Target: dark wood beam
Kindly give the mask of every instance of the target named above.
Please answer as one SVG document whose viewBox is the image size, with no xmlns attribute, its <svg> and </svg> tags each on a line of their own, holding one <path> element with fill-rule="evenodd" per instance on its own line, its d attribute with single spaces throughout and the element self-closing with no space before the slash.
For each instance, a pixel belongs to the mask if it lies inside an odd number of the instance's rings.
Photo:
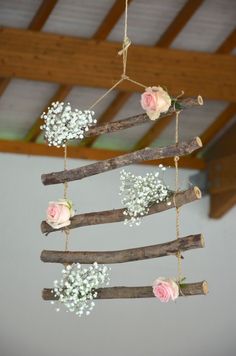
<svg viewBox="0 0 236 356">
<path fill-rule="evenodd" d="M 36 31 L 40 31 L 46 22 L 52 12 L 58 1 L 59 0 L 43 0 L 39 8 L 31 22 L 28 28 L 28 29 Z"/>
<path fill-rule="evenodd" d="M 122 63 L 116 54 L 120 48 L 120 44 L 108 42 L 100 42 L 46 33 L 15 29 L 0 29 L 0 59 L 2 66 L 2 75 L 35 80 L 39 80 L 62 83 L 69 85 L 80 85 L 109 88 L 114 80 L 120 77 Z M 235 56 L 211 54 L 160 48 L 156 48 L 137 45 L 130 48 L 129 63 L 129 75 L 140 82 L 165 84 L 171 93 L 177 93 L 183 87 L 189 95 L 198 95 L 200 87 L 204 97 L 223 100 L 236 101 L 236 83 L 234 79 L 234 74 L 236 70 L 236 60 Z M 121 90 L 127 91 L 142 90 L 128 81 L 123 81 L 120 86 Z M 175 70 L 181 66 L 181 71 Z M 96 62 L 94 54 L 96 52 Z"/>
<path fill-rule="evenodd" d="M 129 287 L 119 286 L 120 287 L 115 287 L 101 288 L 97 290 L 97 297 L 94 299 L 119 299 L 142 298 L 154 298 L 152 286 L 133 287 Z M 184 297 L 196 295 L 206 295 L 209 289 L 207 281 L 201 281 L 203 282 L 189 283 L 183 284 L 180 289 L 179 297 Z M 58 300 L 60 297 L 55 296 L 53 290 L 54 289 L 46 288 L 42 290 L 42 296 L 43 300 L 47 301 L 52 300 Z"/>
<path fill-rule="evenodd" d="M 28 28 L 30 30 L 37 31 L 41 30 L 51 13 L 55 6 L 58 1 L 59 0 L 43 0 L 39 8 L 31 22 Z M 11 78 L 0 78 L 0 96 L 2 95 L 9 84 L 11 80 Z"/>
<path fill-rule="evenodd" d="M 236 29 L 234 29 L 229 35 L 226 39 L 219 47 L 216 51 L 215 53 L 220 54 L 228 54 L 233 51 L 233 50 L 236 46 Z"/>
</svg>

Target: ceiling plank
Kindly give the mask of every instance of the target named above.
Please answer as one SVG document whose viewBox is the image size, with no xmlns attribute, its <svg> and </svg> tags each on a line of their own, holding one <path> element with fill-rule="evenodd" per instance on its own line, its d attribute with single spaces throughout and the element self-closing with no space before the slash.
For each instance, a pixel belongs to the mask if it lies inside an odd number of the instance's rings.
<svg viewBox="0 0 236 356">
<path fill-rule="evenodd" d="M 102 40 L 106 38 L 124 11 L 124 4 L 120 0 L 116 0 L 116 1 L 108 13 L 93 37 L 93 39 Z M 46 111 L 48 106 L 55 101 L 63 101 L 67 97 L 69 93 L 72 88 L 72 86 L 61 85 L 56 92 L 53 97 L 49 100 L 49 104 L 45 107 L 44 111 Z M 25 141 L 30 142 L 35 142 L 40 134 L 41 119 L 39 116 L 25 137 Z M 106 117 L 110 113 L 104 114 L 102 118 L 97 121 L 101 122 L 105 122 Z M 90 138 L 87 142 L 85 140 L 85 146 L 89 146 L 89 140 L 94 142 L 94 138 Z M 128 4 L 129 3 L 133 0 L 129 0 Z M 127 93 L 126 93 L 122 95 L 127 95 Z"/>
<path fill-rule="evenodd" d="M 231 103 L 214 121 L 206 130 L 202 133 L 201 138 L 203 145 L 207 145 L 225 126 L 228 122 L 230 122 L 232 118 L 236 113 L 236 103 Z"/>
<path fill-rule="evenodd" d="M 172 22 L 167 29 L 160 38 L 157 44 L 158 46 L 163 47 L 169 47 L 174 40 L 184 27 L 194 14 L 196 11 L 202 4 L 204 0 L 188 0 Z"/>
<path fill-rule="evenodd" d="M 114 4 L 95 33 L 93 37 L 94 39 L 99 40 L 105 40 L 125 10 L 124 1 L 116 0 Z M 128 5 L 130 4 L 132 0 L 128 0 Z"/>
<path fill-rule="evenodd" d="M 59 87 L 57 91 L 54 95 L 50 100 L 46 106 L 45 105 L 44 111 L 47 111 L 52 102 L 61 101 L 63 101 L 68 95 L 72 87 L 73 86 L 67 85 L 63 85 Z M 29 142 L 34 142 L 40 134 L 41 132 L 40 126 L 42 125 L 42 119 L 39 117 L 35 122 L 31 128 L 26 135 L 24 139 L 24 141 Z"/>
<path fill-rule="evenodd" d="M 39 8 L 31 22 L 28 28 L 28 29 L 32 30 L 37 31 L 41 30 L 51 13 L 55 6 L 58 1 L 59 0 L 43 0 L 42 3 Z M 0 96 L 3 94 L 9 84 L 11 80 L 11 78 L 0 78 Z"/>
<path fill-rule="evenodd" d="M 18 141 L 0 140 L 0 152 L 19 154 L 34 155 L 38 156 L 59 157 L 63 157 L 64 153 L 63 148 L 50 147 L 45 144 L 39 144 L 30 142 Z M 102 160 L 112 158 L 129 152 L 121 151 L 109 150 L 89 148 L 84 147 L 72 146 L 68 146 L 68 157 L 78 159 Z M 188 156 L 184 156 L 180 161 L 180 167 L 190 169 L 205 169 L 205 164 L 204 160 L 197 158 L 191 158 Z M 155 165 L 159 163 L 159 162 L 168 166 L 173 166 L 173 159 L 167 159 L 151 161 L 147 161 L 143 164 L 151 165 Z"/>
<path fill-rule="evenodd" d="M 120 48 L 120 44 L 102 41 L 101 42 L 58 35 L 24 30 L 4 28 L 0 30 L 0 56 L 2 75 L 28 79 L 55 82 L 70 85 L 77 85 L 109 88 L 114 79 L 119 79 L 123 64 L 116 54 Z M 130 68 L 129 73 L 130 77 L 140 82 L 165 84 L 171 93 L 179 92 L 179 88 L 184 88 L 187 95 L 194 96 L 198 95 L 200 89 L 203 96 L 212 99 L 236 101 L 236 84 L 234 76 L 236 69 L 236 56 L 221 55 L 161 48 L 155 48 L 137 45 L 130 48 L 129 63 Z M 124 81 L 120 85 L 121 90 L 127 91 L 142 90 L 128 81 Z M 181 67 L 181 72 L 175 69 Z"/>
</svg>

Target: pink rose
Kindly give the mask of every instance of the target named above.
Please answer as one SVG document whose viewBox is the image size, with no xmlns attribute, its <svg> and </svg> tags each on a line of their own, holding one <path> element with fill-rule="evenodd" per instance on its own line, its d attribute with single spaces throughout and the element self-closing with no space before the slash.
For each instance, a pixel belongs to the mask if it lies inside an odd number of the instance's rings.
<svg viewBox="0 0 236 356">
<path fill-rule="evenodd" d="M 179 288 L 177 284 L 173 279 L 160 277 L 154 281 L 153 284 L 153 292 L 156 298 L 157 298 L 162 302 L 167 302 L 170 300 L 174 300 L 178 298 L 179 294 Z"/>
<path fill-rule="evenodd" d="M 147 114 L 151 120 L 155 120 L 159 118 L 160 114 L 167 111 L 171 105 L 171 99 L 167 92 L 161 87 L 159 86 L 157 87 L 150 87 L 146 88 L 145 92 L 141 95 L 141 105 L 143 109 L 147 112 Z"/>
<path fill-rule="evenodd" d="M 74 212 L 72 207 L 72 203 L 68 200 L 62 199 L 56 202 L 49 202 L 48 208 L 47 209 L 47 213 L 46 222 L 55 229 L 57 229 L 70 225 L 70 218 L 74 216 Z"/>
</svg>

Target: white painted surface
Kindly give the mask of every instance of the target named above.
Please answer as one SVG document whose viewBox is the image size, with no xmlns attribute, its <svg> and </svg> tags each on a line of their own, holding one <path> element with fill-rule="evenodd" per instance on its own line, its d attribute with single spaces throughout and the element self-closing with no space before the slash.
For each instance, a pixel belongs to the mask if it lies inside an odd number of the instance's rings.
<svg viewBox="0 0 236 356">
<path fill-rule="evenodd" d="M 41 288 L 52 286 L 52 281 L 60 276 L 60 266 L 41 263 L 39 257 L 42 249 L 63 249 L 63 239 L 60 232 L 44 237 L 40 234 L 40 222 L 43 218 L 48 201 L 62 197 L 62 185 L 45 187 L 41 184 L 40 175 L 47 172 L 62 170 L 62 159 L 19 156 L 1 154 L 0 196 L 1 206 L 1 237 L 0 262 L 1 268 L 0 339 L 0 356 L 79 356 L 112 356 L 128 355 L 133 356 L 197 356 L 201 355 L 214 356 L 236 356 L 235 333 L 236 322 L 235 293 L 236 246 L 235 233 L 235 207 L 223 219 L 215 221 L 208 218 L 208 198 L 185 206 L 181 213 L 181 235 L 203 232 L 206 242 L 206 248 L 184 253 L 183 269 L 188 281 L 209 280 L 210 295 L 178 299 L 177 303 L 163 304 L 156 300 L 130 300 L 98 301 L 92 314 L 87 318 L 79 319 L 72 314 L 62 312 L 56 313 L 52 305 L 41 300 Z M 75 250 L 118 249 L 164 242 L 174 238 L 174 211 L 172 210 L 145 219 L 140 228 L 130 228 L 120 223 L 81 228 L 72 231 L 70 247 Z M 80 212 L 94 211 L 119 207 L 119 171 L 114 171 L 69 184 L 69 194 Z M 112 285 L 148 285 L 158 276 L 175 276 L 177 267 L 176 257 L 165 257 L 160 259 L 112 266 Z M 131 170 L 142 174 L 154 168 L 135 165 Z M 181 171 L 181 181 L 186 185 L 190 171 Z M 86 164 L 86 161 L 69 161 L 70 168 Z M 166 180 L 172 184 L 174 178 L 172 169 L 166 173 Z"/>
</svg>

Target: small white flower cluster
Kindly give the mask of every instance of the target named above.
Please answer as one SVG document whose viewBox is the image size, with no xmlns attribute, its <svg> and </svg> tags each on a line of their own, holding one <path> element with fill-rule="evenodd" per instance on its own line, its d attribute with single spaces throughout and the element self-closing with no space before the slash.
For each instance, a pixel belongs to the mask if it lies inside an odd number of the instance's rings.
<svg viewBox="0 0 236 356">
<path fill-rule="evenodd" d="M 73 112 L 70 103 L 58 102 L 58 101 L 52 103 L 48 110 L 46 114 L 45 112 L 40 116 L 46 122 L 41 127 L 42 130 L 44 130 L 44 136 L 47 141 L 49 146 L 64 147 L 68 140 L 77 139 L 84 139 L 84 132 L 88 131 L 89 127 L 98 122 L 93 117 L 95 113 L 93 111 L 87 110 L 82 111 L 77 109 Z"/>
<path fill-rule="evenodd" d="M 148 214 L 150 206 L 154 203 L 157 203 L 162 201 L 166 201 L 171 194 L 171 192 L 161 179 L 158 180 L 159 172 L 153 174 L 148 172 L 145 177 L 140 176 L 136 176 L 133 174 L 122 169 L 120 178 L 121 180 L 120 195 L 122 195 L 122 203 L 126 209 L 123 214 L 127 216 L 125 220 L 125 224 L 129 224 L 129 226 L 140 225 L 141 221 L 141 217 Z M 161 164 L 162 170 L 166 170 Z"/>
<path fill-rule="evenodd" d="M 83 268 L 79 263 L 75 264 L 69 265 L 64 269 L 62 270 L 63 278 L 58 282 L 56 279 L 54 282 L 54 288 L 52 292 L 55 296 L 59 297 L 59 302 L 63 304 L 67 309 L 67 311 L 73 312 L 80 317 L 84 314 L 89 315 L 91 311 L 95 305 L 93 299 L 97 297 L 97 289 L 105 285 L 108 285 L 110 280 L 108 271 L 111 269 L 104 265 L 99 265 L 95 262 L 87 268 Z M 57 306 L 56 311 L 58 311 L 61 309 Z M 51 302 L 53 304 L 55 303 Z"/>
</svg>

